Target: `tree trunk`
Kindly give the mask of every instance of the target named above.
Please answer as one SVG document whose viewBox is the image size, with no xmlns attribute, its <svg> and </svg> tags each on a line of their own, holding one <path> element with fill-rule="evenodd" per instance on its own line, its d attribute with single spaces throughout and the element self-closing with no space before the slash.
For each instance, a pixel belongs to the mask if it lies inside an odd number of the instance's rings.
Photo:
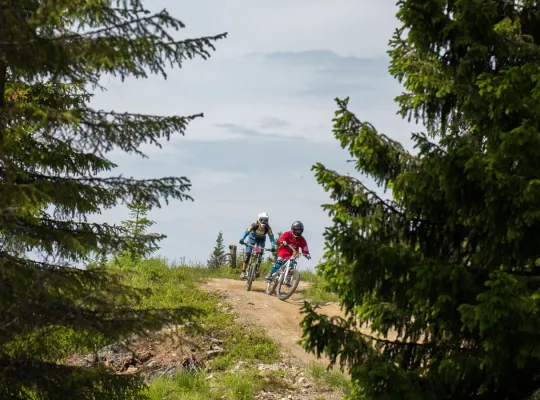
<svg viewBox="0 0 540 400">
<path fill-rule="evenodd" d="M 232 268 L 236 268 L 237 266 L 237 246 L 233 244 L 231 244 L 230 246 L 229 244 L 230 256 L 230 264 Z"/>
</svg>

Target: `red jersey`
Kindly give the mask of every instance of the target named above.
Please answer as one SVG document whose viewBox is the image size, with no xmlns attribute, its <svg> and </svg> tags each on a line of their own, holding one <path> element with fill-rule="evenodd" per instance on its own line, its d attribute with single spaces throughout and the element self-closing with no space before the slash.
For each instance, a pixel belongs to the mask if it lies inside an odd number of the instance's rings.
<svg viewBox="0 0 540 400">
<path fill-rule="evenodd" d="M 278 252 L 278 257 L 288 259 L 294 254 L 290 247 L 282 245 L 284 241 L 296 250 L 300 249 L 304 255 L 310 255 L 307 243 L 303 236 L 295 237 L 291 231 L 287 231 L 277 240 L 280 245 Z"/>
</svg>

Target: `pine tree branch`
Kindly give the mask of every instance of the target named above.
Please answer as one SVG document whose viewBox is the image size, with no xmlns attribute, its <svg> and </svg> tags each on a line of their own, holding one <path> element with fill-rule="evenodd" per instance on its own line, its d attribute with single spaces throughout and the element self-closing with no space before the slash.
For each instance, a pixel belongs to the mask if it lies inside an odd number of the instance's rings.
<svg viewBox="0 0 540 400">
<path fill-rule="evenodd" d="M 145 386 L 141 377 L 134 375 L 123 375 L 111 374 L 111 371 L 102 366 L 86 367 L 79 367 L 60 365 L 50 362 L 45 362 L 30 358 L 12 357 L 4 353 L 0 353 L 0 398 L 8 400 L 16 400 L 35 399 L 35 394 L 31 392 L 21 391 L 21 386 L 27 388 L 40 388 L 40 396 L 45 399 L 66 399 L 70 398 L 84 400 L 94 400 L 98 398 L 117 400 L 137 399 Z"/>
<path fill-rule="evenodd" d="M 327 191 L 332 190 L 332 197 L 336 200 L 345 200 L 346 203 L 351 205 L 357 201 L 352 198 L 361 192 L 369 204 L 377 204 L 381 206 L 386 213 L 397 215 L 405 220 L 417 223 L 423 223 L 433 225 L 439 225 L 441 223 L 424 219 L 420 217 L 410 217 L 404 211 L 395 201 L 388 201 L 383 199 L 374 191 L 370 189 L 358 179 L 350 176 L 341 175 L 335 171 L 328 169 L 318 162 L 312 169 L 316 170 L 317 180 L 323 185 Z"/>
<path fill-rule="evenodd" d="M 74 261 L 85 258 L 89 252 L 105 253 L 116 253 L 125 251 L 132 252 L 142 245 L 149 246 L 155 246 L 157 242 L 165 238 L 165 235 L 151 234 L 139 234 L 135 236 L 131 235 L 125 227 L 114 225 L 83 222 L 75 222 L 69 218 L 65 221 L 51 218 L 43 211 L 41 217 L 37 220 L 16 214 L 12 215 L 6 214 L 1 215 L 1 220 L 4 227 L 9 229 L 9 237 L 17 238 L 19 245 L 24 245 L 27 249 L 40 250 L 49 255 L 56 255 L 63 258 L 68 258 Z M 86 242 L 86 246 L 81 245 Z"/>
<path fill-rule="evenodd" d="M 142 289 L 134 289 L 120 283 L 116 277 L 106 270 L 81 270 L 27 260 L 5 253 L 0 253 L 0 282 L 4 283 L 0 296 L 11 299 L 9 308 L 5 308 L 0 318 L 0 343 L 7 344 L 17 335 L 35 333 L 44 328 L 39 337 L 34 335 L 34 339 L 39 341 L 50 327 L 68 327 L 77 332 L 90 332 L 93 337 L 99 334 L 106 336 L 111 343 L 130 333 L 135 332 L 141 335 L 147 329 L 157 329 L 165 324 L 193 320 L 202 314 L 201 310 L 191 307 L 162 308 L 158 309 L 152 308 L 134 309 L 132 304 L 114 295 L 121 292 L 125 299 L 130 299 L 137 303 L 150 291 Z M 73 293 L 80 295 L 74 299 Z"/>
<path fill-rule="evenodd" d="M 165 138 L 168 142 L 173 133 L 180 133 L 183 137 L 188 124 L 197 118 L 203 118 L 204 114 L 200 113 L 185 117 L 165 117 L 161 116 L 97 111 L 87 109 L 82 111 L 82 115 L 77 130 L 77 143 L 96 152 L 108 152 L 115 146 L 128 153 L 132 152 L 145 157 L 144 153 L 137 149 L 143 143 L 149 143 L 161 148 L 161 144 L 156 139 Z M 103 140 L 98 141 L 102 137 L 108 137 L 108 143 L 106 147 Z M 111 117 L 113 121 L 108 121 L 106 117 Z"/>
<path fill-rule="evenodd" d="M 68 263 L 54 264 L 43 261 L 32 260 L 27 258 L 16 257 L 7 252 L 0 250 L 0 258 L 1 262 L 8 262 L 23 268 L 28 268 L 51 271 L 60 274 L 57 276 L 68 275 L 75 275 L 87 277 L 94 276 L 99 277 L 103 277 L 103 271 L 91 271 L 90 273 L 86 270 L 74 267 Z"/>
<path fill-rule="evenodd" d="M 162 10 L 162 11 L 149 16 L 145 16 L 119 22 L 118 23 L 95 30 L 82 33 L 77 33 L 73 32 L 66 35 L 62 35 L 52 38 L 55 40 L 70 40 L 77 39 L 86 40 L 91 37 L 117 29 L 123 30 L 122 29 L 134 24 L 140 24 L 144 23 L 149 24 L 156 20 L 160 20 L 160 22 L 171 21 L 177 22 L 177 28 L 185 28 L 185 25 L 181 21 L 175 20 L 170 18 L 166 10 Z M 148 12 L 142 9 L 137 12 Z M 158 28 L 160 24 L 155 24 L 156 28 Z M 166 33 L 165 30 L 159 30 L 163 33 Z M 170 37 L 168 33 L 166 37 Z"/>
<path fill-rule="evenodd" d="M 36 221 L 24 217 L 12 218 L 3 218 L 3 223 L 8 229 L 11 236 L 18 237 L 21 242 L 26 243 L 34 248 L 39 248 L 50 254 L 57 254 L 62 257 L 67 257 L 74 261 L 92 251 L 99 251 L 103 248 L 118 250 L 126 249 L 129 238 L 125 234 L 124 229 L 120 226 L 105 224 L 77 222 L 71 221 L 61 221 L 48 218 L 46 214 Z"/>
<path fill-rule="evenodd" d="M 387 185 L 395 179 L 400 173 L 417 167 L 418 160 L 406 151 L 400 143 L 377 131 L 370 123 L 361 121 L 347 107 L 349 98 L 342 100 L 336 98 L 335 100 L 338 105 L 333 130 L 335 136 L 340 142 L 342 148 L 346 148 L 351 156 L 355 157 L 356 163 L 356 169 L 372 176 L 378 185 Z"/>
<path fill-rule="evenodd" d="M 8 111 L 11 126 L 19 125 L 24 122 L 33 125 L 37 131 L 35 135 L 40 134 L 46 141 L 59 143 L 65 147 L 65 142 L 75 145 L 82 150 L 90 151 L 97 154 L 102 154 L 118 148 L 127 153 L 134 153 L 141 156 L 147 156 L 137 148 L 144 143 L 149 143 L 158 147 L 162 147 L 158 139 L 170 140 L 172 134 L 177 133 L 184 135 L 188 124 L 195 119 L 205 117 L 202 113 L 186 116 L 163 116 L 114 112 L 84 108 L 65 110 L 59 110 L 54 108 L 30 104 L 23 105 Z M 44 144 L 36 141 L 36 145 Z"/>
<path fill-rule="evenodd" d="M 26 172 L 27 177 L 17 178 L 16 185 L 34 185 L 44 181 L 57 184 L 81 184 L 78 188 L 82 190 L 83 186 L 93 185 L 88 188 L 95 189 L 96 185 L 111 185 L 107 189 L 112 189 L 118 187 L 133 189 L 137 186 L 153 188 L 149 190 L 155 190 L 160 187 L 163 188 L 178 187 L 179 190 L 186 190 L 191 186 L 187 177 L 167 177 L 152 179 L 143 179 L 125 178 L 121 176 L 113 177 L 97 177 L 93 176 L 67 177 L 40 174 L 33 172 Z M 140 198 L 140 201 L 146 200 L 146 196 L 140 197 L 140 194 L 134 194 L 130 191 L 126 190 L 125 195 L 130 195 L 133 197 Z M 5 170 L 0 167 L 0 178 Z M 182 193 L 180 197 L 192 199 Z"/>
<path fill-rule="evenodd" d="M 303 334 L 302 345 L 306 350 L 314 353 L 319 357 L 324 351 L 329 357 L 333 366 L 340 357 L 340 364 L 342 368 L 347 362 L 353 365 L 373 357 L 386 354 L 387 358 L 393 358 L 393 354 L 401 352 L 408 348 L 416 348 L 415 352 L 428 363 L 431 354 L 443 352 L 453 352 L 466 353 L 474 350 L 467 345 L 466 340 L 462 340 L 458 343 L 445 343 L 440 341 L 428 342 L 408 341 L 383 339 L 361 331 L 356 325 L 356 318 L 351 316 L 347 320 L 336 316 L 330 317 L 326 315 L 317 313 L 315 308 L 305 301 L 301 311 L 305 316 L 301 323 Z M 328 345 L 323 351 L 322 343 Z M 333 343 L 328 347 L 329 340 Z"/>
<path fill-rule="evenodd" d="M 77 177 L 48 175 L 37 173 L 25 173 L 25 177 L 16 177 L 14 186 L 6 186 L 0 192 L 9 192 L 13 194 L 30 195 L 57 208 L 68 207 L 71 213 L 96 213 L 130 201 L 134 197 L 146 203 L 150 208 L 155 207 L 161 208 L 163 199 L 167 205 L 171 199 L 183 201 L 193 201 L 192 197 L 185 193 L 191 189 L 191 182 L 186 177 L 166 177 L 158 179 L 141 179 L 125 178 L 121 176 L 115 177 L 109 177 L 81 176 Z M 4 218 L 9 217 L 8 211 L 12 213 L 16 211 L 11 207 L 3 209 L 0 215 Z M 4 171 L 0 168 L 0 178 Z"/>
<path fill-rule="evenodd" d="M 48 53 L 56 53 L 58 67 L 53 74 L 55 82 L 67 79 L 76 82 L 86 82 L 100 88 L 99 79 L 104 73 L 119 78 L 123 82 L 129 75 L 138 78 L 147 78 L 149 74 L 161 74 L 166 80 L 167 76 L 165 69 L 166 64 L 181 66 L 183 61 L 198 56 L 205 60 L 210 57 L 210 52 L 205 48 L 216 49 L 212 42 L 226 38 L 228 33 L 176 41 L 168 37 L 164 41 L 152 33 L 145 37 L 133 32 L 127 32 L 136 36 L 128 39 L 125 35 L 101 37 L 71 42 L 60 42 L 41 38 L 36 40 L 33 57 L 37 60 L 46 58 Z M 50 66 L 35 67 L 33 75 L 17 73 L 13 76 L 33 81 L 37 78 L 50 78 Z M 114 53 L 109 52 L 111 48 L 117 49 Z M 103 63 L 103 57 L 107 57 L 107 63 Z"/>
<path fill-rule="evenodd" d="M 425 133 L 412 133 L 412 139 L 416 142 L 414 148 L 420 148 L 421 152 L 425 154 L 430 152 L 435 151 L 438 156 L 443 156 L 448 154 L 447 150 L 446 150 L 439 145 L 430 141 Z"/>
<path fill-rule="evenodd" d="M 99 154 L 116 148 L 144 156 L 138 147 L 146 142 L 160 147 L 159 140 L 179 131 L 183 135 L 188 122 L 203 115 L 167 117 L 98 111 L 88 108 L 91 96 L 86 87 L 98 87 L 104 73 L 119 77 L 146 77 L 151 74 L 166 75 L 167 64 L 181 67 L 184 61 L 198 56 L 207 59 L 216 41 L 226 37 L 227 33 L 180 41 L 166 30 L 184 28 L 182 23 L 163 12 L 152 15 L 143 8 L 140 0 L 92 1 L 82 4 L 68 0 L 49 1 L 9 1 L 2 4 L 0 31 L 0 59 L 6 63 L 6 73 L 2 75 L 0 124 L 0 398 L 40 397 L 44 399 L 72 398 L 89 399 L 135 399 L 143 387 L 142 380 L 134 377 L 118 377 L 104 369 L 70 368 L 65 366 L 65 351 L 101 346 L 187 320 L 197 323 L 202 312 L 191 307 L 157 308 L 144 307 L 150 290 L 125 286 L 127 271 L 99 270 L 92 264 L 85 270 L 71 269 L 64 261 L 89 261 L 93 255 L 121 251 L 134 252 L 165 236 L 145 233 L 140 224 L 131 232 L 128 227 L 86 222 L 86 215 L 135 198 L 151 207 L 160 205 L 163 198 L 192 199 L 184 193 L 192 186 L 186 178 L 139 180 L 121 177 L 101 178 L 97 175 L 112 170 L 116 165 Z M 31 259 L 37 252 L 42 259 L 36 261 Z"/>
</svg>

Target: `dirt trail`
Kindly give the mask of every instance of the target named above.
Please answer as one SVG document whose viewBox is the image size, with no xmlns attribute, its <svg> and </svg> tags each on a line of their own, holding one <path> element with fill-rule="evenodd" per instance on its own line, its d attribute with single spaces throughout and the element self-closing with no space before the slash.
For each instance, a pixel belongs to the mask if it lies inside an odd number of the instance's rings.
<svg viewBox="0 0 540 400">
<path fill-rule="evenodd" d="M 305 290 L 309 286 L 306 282 L 301 282 L 295 294 L 285 302 L 274 296 L 265 295 L 265 281 L 255 281 L 251 291 L 247 292 L 245 288 L 245 281 L 229 279 L 214 279 L 203 285 L 203 289 L 221 293 L 228 299 L 241 321 L 263 328 L 269 337 L 276 341 L 291 357 L 295 364 L 326 361 L 319 359 L 314 355 L 308 353 L 295 342 L 301 338 L 301 329 L 299 325 L 303 317 L 300 311 L 302 304 L 299 300 Z M 338 304 L 332 303 L 319 308 L 319 312 L 329 316 L 344 316 Z"/>
</svg>

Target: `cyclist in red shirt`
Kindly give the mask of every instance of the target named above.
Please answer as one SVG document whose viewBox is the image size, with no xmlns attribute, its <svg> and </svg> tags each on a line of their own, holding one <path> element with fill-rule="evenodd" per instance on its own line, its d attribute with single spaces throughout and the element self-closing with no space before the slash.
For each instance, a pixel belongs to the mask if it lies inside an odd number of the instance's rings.
<svg viewBox="0 0 540 400">
<path fill-rule="evenodd" d="M 279 269 L 284 262 L 293 256 L 294 252 L 298 252 L 299 250 L 309 259 L 311 258 L 306 240 L 302 235 L 304 227 L 301 221 L 296 221 L 291 225 L 291 230 L 284 233 L 277 241 L 280 246 L 278 250 L 278 257 L 275 265 L 265 278 L 267 279 L 271 279 L 272 275 Z"/>
</svg>

